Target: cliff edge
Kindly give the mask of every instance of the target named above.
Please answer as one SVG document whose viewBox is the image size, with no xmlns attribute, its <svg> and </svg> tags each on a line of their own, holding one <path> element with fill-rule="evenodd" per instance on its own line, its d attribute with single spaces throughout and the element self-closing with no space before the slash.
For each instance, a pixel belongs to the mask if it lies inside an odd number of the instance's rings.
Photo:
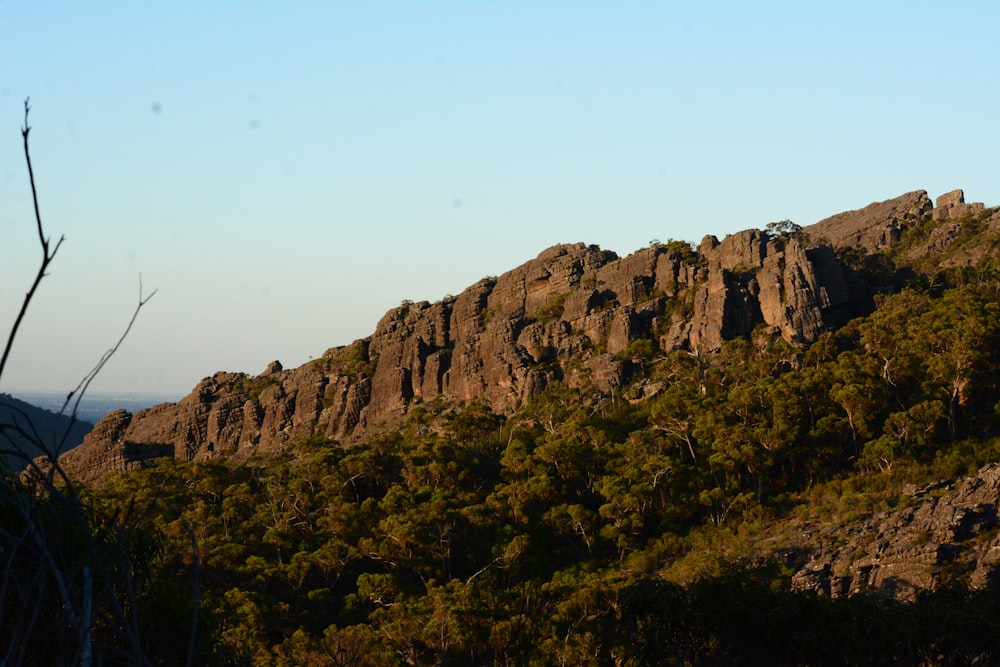
<svg viewBox="0 0 1000 667">
<path fill-rule="evenodd" d="M 727 340 L 746 335 L 759 327 L 794 344 L 805 344 L 873 308 L 872 287 L 837 259 L 842 248 L 875 250 L 898 241 L 902 229 L 939 215 L 923 190 L 783 233 L 747 230 L 718 239 L 707 235 L 696 248 L 684 242 L 655 243 L 626 257 L 582 243 L 549 247 L 532 260 L 500 276 L 484 278 L 457 295 L 437 302 L 404 303 L 384 314 L 371 336 L 325 352 L 321 358 L 291 370 L 274 361 L 259 376 L 221 372 L 202 380 L 185 399 L 131 414 L 119 411 L 102 421 L 79 447 L 62 457 L 65 467 L 87 484 L 98 482 L 106 471 L 144 466 L 161 455 L 185 460 L 279 450 L 294 440 L 316 436 L 348 442 L 396 425 L 412 406 L 435 399 L 458 404 L 478 397 L 488 400 L 496 411 L 511 413 L 555 380 L 604 392 L 626 382 L 637 368 L 636 350 L 653 348 L 664 354 L 678 349 L 709 357 Z"/>
</svg>

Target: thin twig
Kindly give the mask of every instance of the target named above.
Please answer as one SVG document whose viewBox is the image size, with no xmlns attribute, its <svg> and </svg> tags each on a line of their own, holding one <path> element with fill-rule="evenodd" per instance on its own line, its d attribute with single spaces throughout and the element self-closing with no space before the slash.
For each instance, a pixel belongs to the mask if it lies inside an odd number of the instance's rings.
<svg viewBox="0 0 1000 667">
<path fill-rule="evenodd" d="M 135 309 L 125 329 L 114 346 L 105 352 L 92 370 L 88 372 L 76 387 L 67 395 L 59 414 L 64 414 L 67 407 L 76 395 L 71 414 L 71 425 L 76 419 L 80 402 L 86 393 L 91 383 L 101 371 L 105 365 L 117 352 L 130 332 L 141 310 L 158 291 L 154 289 L 148 296 L 143 297 L 143 290 L 141 273 L 139 279 L 139 298 Z"/>
<path fill-rule="evenodd" d="M 140 275 L 138 303 L 124 332 L 112 348 L 103 354 L 96 365 L 67 396 L 61 412 L 65 411 L 75 395 L 70 422 L 60 441 L 53 447 L 47 447 L 29 416 L 15 408 L 9 423 L 0 424 L 0 440 L 7 440 L 15 450 L 21 449 L 11 436 L 16 435 L 44 449 L 48 467 L 46 471 L 24 451 L 19 451 L 31 470 L 31 488 L 14 488 L 20 483 L 0 477 L 5 505 L 3 512 L 24 525 L 24 533 L 7 546 L 15 547 L 8 557 L 8 566 L 17 551 L 33 546 L 31 559 L 38 567 L 36 578 L 42 590 L 36 591 L 33 614 L 19 618 L 13 631 L 23 645 L 29 645 L 45 597 L 43 593 L 49 578 L 55 584 L 64 625 L 76 636 L 76 662 L 87 667 L 95 660 L 91 632 L 97 616 L 107 616 L 126 645 L 124 655 L 135 664 L 150 664 L 142 652 L 136 610 L 136 594 L 131 584 L 130 563 L 131 557 L 124 534 L 119 532 L 117 562 L 106 562 L 109 555 L 101 548 L 109 536 L 95 530 L 96 510 L 81 494 L 80 490 L 63 469 L 58 457 L 76 420 L 81 399 L 94 379 L 120 347 L 132 328 L 141 309 L 156 292 L 144 297 Z M 29 100 L 24 100 L 25 118 L 22 134 L 33 200 L 37 232 L 42 251 L 40 266 L 9 333 L 0 363 L 1 378 L 21 324 L 40 284 L 63 241 L 62 236 L 53 247 L 44 232 L 29 149 Z M 66 510 L 68 520 L 82 531 L 84 554 L 69 553 L 61 535 L 53 533 L 37 510 L 50 505 L 58 511 Z M 119 569 L 126 578 L 129 614 L 117 598 L 112 582 Z M 66 558 L 78 562 L 82 555 L 84 565 L 82 591 L 75 580 L 75 567 Z M 5 601 L 12 582 L 5 571 L 0 596 Z M 94 598 L 99 593 L 111 608 L 105 608 Z M 192 639 L 197 617 L 196 610 L 192 620 Z M 20 594 L 22 605 L 30 598 Z M 196 564 L 196 602 L 197 606 L 197 568 Z"/>
</svg>

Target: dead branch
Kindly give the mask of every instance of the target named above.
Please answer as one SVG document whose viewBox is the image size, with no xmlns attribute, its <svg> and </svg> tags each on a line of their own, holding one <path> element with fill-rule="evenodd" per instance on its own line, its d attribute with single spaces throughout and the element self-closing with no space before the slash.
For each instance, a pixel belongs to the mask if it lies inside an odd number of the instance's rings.
<svg viewBox="0 0 1000 667">
<path fill-rule="evenodd" d="M 0 526 L 0 628 L 10 642 L 0 656 L 0 665 L 15 665 L 38 659 L 30 657 L 38 647 L 60 659 L 88 667 L 114 655 L 124 664 L 151 665 L 143 653 L 137 610 L 138 592 L 132 577 L 133 554 L 128 543 L 133 531 L 141 529 L 143 517 L 131 503 L 122 516 L 104 514 L 77 486 L 58 461 L 77 416 L 80 404 L 90 385 L 127 338 L 141 310 L 157 292 L 145 296 L 140 275 L 138 302 L 121 336 L 67 396 L 60 413 L 71 407 L 69 424 L 58 441 L 49 447 L 27 413 L 14 409 L 0 427 L 0 451 L 17 454 L 28 466 L 21 476 L 0 475 L 0 508 L 5 519 Z M 65 237 L 60 237 L 54 246 L 44 232 L 29 147 L 29 100 L 24 100 L 25 118 L 22 133 L 42 260 L 10 330 L 0 363 L 1 379 L 21 324 L 39 287 Z M 195 560 L 192 623 L 186 662 L 193 665 L 199 594 L 199 563 L 197 539 L 189 528 Z M 103 646 L 94 631 L 98 626 L 113 632 L 115 646 Z M 30 456 L 14 437 L 38 447 L 44 453 L 38 460 Z M 75 541 L 64 532 L 67 526 Z"/>
<path fill-rule="evenodd" d="M 36 224 L 43 255 L 39 269 L 27 293 L 7 339 L 3 355 L 0 359 L 0 378 L 2 378 L 5 367 L 18 331 L 36 291 L 63 242 L 65 237 L 60 237 L 55 246 L 50 249 L 50 240 L 45 236 L 38 201 L 37 192 L 30 155 L 28 139 L 31 127 L 28 123 L 28 117 L 30 110 L 30 100 L 26 99 L 24 103 L 24 125 L 22 129 L 24 152 L 28 170 L 33 200 Z"/>
</svg>

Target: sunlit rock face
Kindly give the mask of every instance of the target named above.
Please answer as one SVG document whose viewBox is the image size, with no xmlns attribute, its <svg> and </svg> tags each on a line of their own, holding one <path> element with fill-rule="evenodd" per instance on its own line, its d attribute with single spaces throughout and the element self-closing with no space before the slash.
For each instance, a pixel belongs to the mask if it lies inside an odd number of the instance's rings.
<svg viewBox="0 0 1000 667">
<path fill-rule="evenodd" d="M 436 302 L 404 303 L 383 315 L 371 336 L 327 351 L 320 358 L 291 370 L 274 361 L 258 376 L 221 372 L 205 379 L 183 400 L 144 410 L 97 429 L 65 464 L 79 474 L 98 480 L 105 470 L 146 464 L 151 456 L 171 455 L 185 460 L 277 450 L 309 436 L 348 441 L 394 427 L 415 406 L 434 399 L 454 404 L 483 397 L 499 412 L 512 413 L 554 380 L 604 391 L 636 377 L 638 342 L 662 354 L 682 349 L 696 355 L 713 355 L 725 341 L 759 329 L 798 346 L 872 309 L 871 288 L 842 266 L 835 253 L 842 248 L 872 250 L 894 242 L 902 228 L 930 218 L 933 207 L 923 190 L 832 217 L 805 229 L 779 234 L 750 229 L 721 239 L 708 235 L 696 249 L 683 242 L 654 243 L 626 257 L 582 243 L 549 247 L 532 260 L 499 276 L 484 278 L 458 294 Z"/>
</svg>

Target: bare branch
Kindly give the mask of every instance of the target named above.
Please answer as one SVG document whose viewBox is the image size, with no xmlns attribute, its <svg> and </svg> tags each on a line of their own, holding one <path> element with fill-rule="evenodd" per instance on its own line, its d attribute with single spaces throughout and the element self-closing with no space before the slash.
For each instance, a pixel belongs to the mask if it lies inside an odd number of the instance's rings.
<svg viewBox="0 0 1000 667">
<path fill-rule="evenodd" d="M 25 113 L 25 122 L 22 132 L 25 157 L 27 164 L 34 205 L 36 224 L 43 255 L 40 267 L 30 288 L 26 295 L 16 319 L 8 336 L 3 355 L 0 359 L 0 377 L 1 379 L 17 333 L 37 289 L 45 275 L 49 265 L 53 260 L 65 237 L 61 236 L 55 246 L 50 252 L 50 243 L 44 234 L 38 202 L 37 192 L 29 150 L 28 138 L 30 130 L 28 122 L 28 116 L 30 109 L 29 101 L 27 98 L 24 103 Z"/>
<path fill-rule="evenodd" d="M 154 289 L 148 296 L 143 296 L 142 278 L 140 273 L 139 280 L 139 295 L 137 304 L 125 329 L 114 346 L 105 352 L 92 370 L 86 374 L 77 386 L 68 394 L 60 411 L 62 415 L 70 403 L 73 402 L 73 408 L 71 414 L 72 422 L 75 422 L 78 412 L 80 402 L 86 393 L 91 383 L 101 371 L 105 365 L 117 352 L 130 332 L 141 310 L 158 291 Z M 72 400 L 76 396 L 75 402 Z"/>
<path fill-rule="evenodd" d="M 0 512 L 12 521 L 0 530 L 0 628 L 4 636 L 15 640 L 0 658 L 0 664 L 21 663 L 16 653 L 26 646 L 53 639 L 38 636 L 53 627 L 62 629 L 58 640 L 64 658 L 74 655 L 71 662 L 86 666 L 119 652 L 122 664 L 150 664 L 141 647 L 136 588 L 132 579 L 133 556 L 129 543 L 131 532 L 140 528 L 140 523 L 130 521 L 132 506 L 121 516 L 104 513 L 63 470 L 59 458 L 76 421 L 81 399 L 95 378 L 123 344 L 143 307 L 157 293 L 144 294 L 140 275 L 138 302 L 122 335 L 67 396 L 60 413 L 72 405 L 69 424 L 58 441 L 50 444 L 41 435 L 27 412 L 10 405 L 9 416 L 0 423 L 0 453 L 17 455 L 28 467 L 20 476 L 0 475 Z M 1 379 L 16 336 L 38 288 L 65 237 L 52 244 L 44 232 L 29 149 L 29 100 L 24 100 L 25 118 L 22 134 L 34 206 L 36 227 L 42 252 L 41 263 L 9 333 L 0 363 Z M 189 527 L 195 559 L 194 608 L 187 663 L 191 665 L 197 621 L 199 561 L 197 539 Z M 114 646 L 104 646 L 92 630 L 100 626 L 115 629 Z M 39 447 L 44 454 L 36 460 L 20 441 Z M 71 540 L 64 530 L 68 524 Z"/>
</svg>

